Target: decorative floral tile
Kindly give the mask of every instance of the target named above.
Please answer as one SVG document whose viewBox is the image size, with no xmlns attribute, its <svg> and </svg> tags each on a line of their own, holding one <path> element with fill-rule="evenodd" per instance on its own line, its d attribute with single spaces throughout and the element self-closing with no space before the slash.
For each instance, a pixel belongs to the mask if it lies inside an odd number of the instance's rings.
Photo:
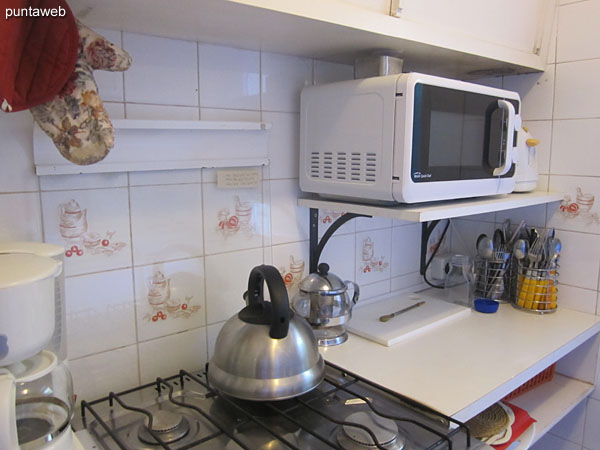
<svg viewBox="0 0 600 450">
<path fill-rule="evenodd" d="M 67 276 L 131 266 L 131 250 L 129 222 L 129 202 L 126 188 L 117 188 L 113 189 L 101 189 L 42 192 L 42 208 L 46 241 L 65 246 L 65 272 Z"/>
<path fill-rule="evenodd" d="M 368 284 L 390 278 L 391 245 L 391 229 L 378 230 L 368 231 L 360 233 L 356 233 L 356 279 L 359 285 Z"/>
<path fill-rule="evenodd" d="M 158 262 L 201 256 L 203 252 L 202 211 L 202 184 L 165 185 L 134 187 L 130 187 L 132 233 L 133 237 L 133 253 L 135 265 L 145 265 Z"/>
<path fill-rule="evenodd" d="M 207 351 L 206 328 L 202 327 L 192 330 L 140 343 L 139 348 L 139 355 L 141 383 L 148 383 L 159 377 L 165 377 L 176 374 L 179 370 L 196 371 L 203 369 L 207 361 Z"/>
<path fill-rule="evenodd" d="M 338 219 L 346 213 L 342 211 L 340 212 L 327 209 L 319 209 L 318 221 L 319 233 L 319 238 L 321 238 L 333 223 Z M 347 234 L 356 232 L 356 221 L 359 219 L 351 219 L 343 225 L 335 232 L 335 236 L 342 234 Z"/>
<path fill-rule="evenodd" d="M 199 327 L 205 325 L 204 278 L 204 262 L 202 257 L 138 267 L 134 269 L 135 282 L 138 341 L 143 341 Z"/>
<path fill-rule="evenodd" d="M 227 320 L 242 309 L 245 305 L 243 294 L 247 289 L 249 274 L 254 267 L 262 264 L 263 252 L 261 248 L 206 256 L 206 295 L 207 323 L 212 324 Z"/>
<path fill-rule="evenodd" d="M 297 293 L 299 284 L 309 273 L 309 245 L 307 241 L 302 242 L 273 246 L 272 249 L 273 260 L 272 265 L 277 267 L 283 279 L 287 289 L 290 301 Z"/>
<path fill-rule="evenodd" d="M 67 343 L 69 359 L 73 359 L 87 355 L 101 352 L 136 343 L 133 288 L 132 274 L 131 269 L 118 270 L 65 278 L 65 289 L 67 305 Z"/>
<path fill-rule="evenodd" d="M 205 248 L 207 254 L 213 254 L 263 246 L 263 224 L 262 187 L 243 189 L 219 189 L 216 184 L 203 184 L 205 234 L 206 240 Z"/>
<path fill-rule="evenodd" d="M 600 233 L 600 209 L 599 202 L 596 201 L 596 195 L 600 195 L 600 179 L 587 177 L 576 177 L 556 176 L 552 175 L 550 178 L 550 190 L 556 192 L 565 192 L 564 196 L 557 208 L 556 205 L 549 205 L 547 215 L 548 225 L 557 228 L 566 230 L 596 233 Z"/>
</svg>

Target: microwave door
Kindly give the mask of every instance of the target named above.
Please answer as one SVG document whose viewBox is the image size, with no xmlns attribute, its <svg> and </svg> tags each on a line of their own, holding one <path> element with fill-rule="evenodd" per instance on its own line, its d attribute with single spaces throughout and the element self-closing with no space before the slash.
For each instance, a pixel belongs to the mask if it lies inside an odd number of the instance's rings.
<svg viewBox="0 0 600 450">
<path fill-rule="evenodd" d="M 505 157 L 507 121 L 505 111 L 499 105 L 497 97 L 435 86 L 418 84 L 415 89 L 412 160 L 411 173 L 413 182 L 450 181 L 485 179 L 494 177 L 494 170 L 504 164 Z M 512 172 L 508 172 L 503 176 L 510 176 Z"/>
</svg>

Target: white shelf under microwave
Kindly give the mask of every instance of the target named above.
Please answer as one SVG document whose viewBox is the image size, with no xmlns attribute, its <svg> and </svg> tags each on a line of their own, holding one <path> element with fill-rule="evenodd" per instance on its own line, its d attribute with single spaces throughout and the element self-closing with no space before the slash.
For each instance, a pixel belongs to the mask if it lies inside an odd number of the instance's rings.
<svg viewBox="0 0 600 450">
<path fill-rule="evenodd" d="M 372 216 L 383 217 L 414 222 L 428 222 L 433 220 L 446 219 L 518 208 L 556 202 L 563 200 L 563 193 L 534 191 L 526 193 L 515 193 L 503 195 L 416 204 L 403 204 L 395 206 L 380 206 L 339 201 L 326 200 L 318 198 L 298 198 L 298 206 L 348 213 L 362 214 Z"/>
<path fill-rule="evenodd" d="M 115 146 L 103 161 L 87 166 L 79 166 L 63 158 L 50 139 L 39 127 L 34 126 L 34 161 L 37 175 L 51 175 L 180 169 L 190 169 L 210 167 L 243 167 L 268 165 L 269 161 L 267 156 L 268 136 L 271 124 L 263 122 L 238 122 L 171 120 L 141 120 L 120 119 L 112 121 L 115 132 Z"/>
</svg>

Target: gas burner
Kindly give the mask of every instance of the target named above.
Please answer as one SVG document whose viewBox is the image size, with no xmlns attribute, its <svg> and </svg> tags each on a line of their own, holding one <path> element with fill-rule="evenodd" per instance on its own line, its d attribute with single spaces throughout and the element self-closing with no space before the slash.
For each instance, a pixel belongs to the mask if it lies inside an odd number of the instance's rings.
<svg viewBox="0 0 600 450">
<path fill-rule="evenodd" d="M 359 424 L 364 426 L 371 430 L 380 445 L 386 449 L 391 450 L 402 450 L 404 447 L 404 441 L 399 437 L 398 426 L 394 421 L 381 417 L 369 412 L 359 411 L 346 417 L 345 422 Z M 370 448 L 378 448 L 370 434 L 361 428 L 346 424 L 338 431 L 337 438 L 339 444 L 346 450 L 350 450 Z"/>
<path fill-rule="evenodd" d="M 164 443 L 169 444 L 178 441 L 187 435 L 190 430 L 190 425 L 188 420 L 182 415 L 172 412 L 164 410 L 160 410 L 152 415 L 152 430 Z M 138 432 L 138 438 L 143 442 L 147 444 L 158 444 L 157 440 L 151 434 L 148 427 L 149 420 L 147 417 L 143 424 L 140 425 Z"/>
<path fill-rule="evenodd" d="M 277 401 L 266 402 L 246 400 L 235 398 L 221 394 L 215 401 L 216 407 L 221 408 L 229 414 L 240 415 L 240 409 L 255 417 L 263 418 L 267 418 L 275 416 L 279 416 L 279 411 L 284 411 L 297 405 L 296 401 L 292 399 Z"/>
</svg>

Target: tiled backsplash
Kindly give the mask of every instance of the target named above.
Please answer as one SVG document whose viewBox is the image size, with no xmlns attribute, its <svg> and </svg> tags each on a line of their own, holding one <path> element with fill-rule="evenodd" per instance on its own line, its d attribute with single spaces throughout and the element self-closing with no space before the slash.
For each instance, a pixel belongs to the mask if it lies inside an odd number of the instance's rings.
<svg viewBox="0 0 600 450">
<path fill-rule="evenodd" d="M 243 307 L 242 297 L 251 268 L 262 263 L 278 266 L 292 295 L 297 289 L 297 282 L 308 273 L 308 209 L 295 206 L 298 193 L 299 93 L 304 85 L 352 78 L 353 67 L 286 55 L 265 53 L 107 30 L 98 31 L 130 52 L 134 62 L 126 73 L 95 72 L 101 96 L 112 118 L 268 121 L 273 124 L 269 137 L 269 166 L 262 169 L 263 180 L 258 187 L 249 189 L 218 189 L 214 169 L 36 177 L 32 167 L 32 121 L 28 112 L 0 115 L 0 156 L 0 239 L 47 241 L 65 246 L 69 360 L 78 397 L 89 399 L 173 373 L 180 368 L 199 369 L 207 361 L 222 323 Z M 322 257 L 341 278 L 358 281 L 363 299 L 422 284 L 418 272 L 420 225 L 381 219 L 359 219 L 344 225 L 325 248 Z M 321 211 L 321 235 L 340 212 Z"/>
</svg>

